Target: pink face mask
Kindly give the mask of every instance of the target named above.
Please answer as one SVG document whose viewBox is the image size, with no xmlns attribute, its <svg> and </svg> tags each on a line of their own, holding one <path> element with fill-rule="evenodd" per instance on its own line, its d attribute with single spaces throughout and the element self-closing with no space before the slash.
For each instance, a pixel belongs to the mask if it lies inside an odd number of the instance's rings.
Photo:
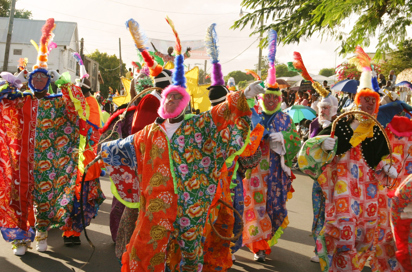
<svg viewBox="0 0 412 272">
<path fill-rule="evenodd" d="M 161 104 L 158 110 L 158 114 L 164 119 L 176 118 L 182 113 L 188 104 L 190 100 L 190 96 L 183 87 L 173 85 L 169 85 L 163 92 L 162 95 Z"/>
</svg>

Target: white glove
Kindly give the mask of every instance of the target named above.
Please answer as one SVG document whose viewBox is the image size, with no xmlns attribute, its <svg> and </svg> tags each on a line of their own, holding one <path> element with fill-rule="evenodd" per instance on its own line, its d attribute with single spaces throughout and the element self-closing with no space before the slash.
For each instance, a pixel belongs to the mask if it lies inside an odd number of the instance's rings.
<svg viewBox="0 0 412 272">
<path fill-rule="evenodd" d="M 335 146 L 336 140 L 335 138 L 330 138 L 332 137 L 328 138 L 322 143 L 322 148 L 324 151 L 328 151 L 333 150 L 334 146 Z"/>
<path fill-rule="evenodd" d="M 261 81 L 257 81 L 252 83 L 245 89 L 244 93 L 246 98 L 248 99 L 253 98 L 259 94 L 263 94 L 265 92 L 264 88 L 260 85 Z"/>
<path fill-rule="evenodd" d="M 49 76 L 51 76 L 51 82 L 53 82 L 57 81 L 60 77 L 60 75 L 57 71 L 53 70 L 49 70 L 48 73 Z"/>
<path fill-rule="evenodd" d="M 22 70 L 17 76 L 17 79 L 20 80 L 21 83 L 24 83 L 28 81 L 28 78 L 29 74 L 27 70 L 26 69 Z"/>
<path fill-rule="evenodd" d="M 398 175 L 398 173 L 395 167 L 389 165 L 389 164 L 385 164 L 387 165 L 383 166 L 383 169 L 387 176 L 388 176 L 393 179 L 397 177 Z"/>
<path fill-rule="evenodd" d="M 283 136 L 281 132 L 274 132 L 269 135 L 271 142 L 282 142 L 283 140 Z"/>
</svg>

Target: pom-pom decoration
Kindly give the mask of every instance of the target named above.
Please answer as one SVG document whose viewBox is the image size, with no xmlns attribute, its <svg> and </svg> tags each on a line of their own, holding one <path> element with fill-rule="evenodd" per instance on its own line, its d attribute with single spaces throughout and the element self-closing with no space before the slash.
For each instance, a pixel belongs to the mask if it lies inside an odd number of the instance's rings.
<svg viewBox="0 0 412 272">
<path fill-rule="evenodd" d="M 40 68 L 47 69 L 48 68 L 47 63 L 48 58 L 47 57 L 49 50 L 49 42 L 52 40 L 53 36 L 52 31 L 53 31 L 55 27 L 55 23 L 53 18 L 48 18 L 44 26 L 42 28 L 42 36 L 40 40 L 40 43 L 38 53 L 38 58 L 37 63 L 33 66 L 33 70 Z"/>
<path fill-rule="evenodd" d="M 253 71 L 249 69 L 244 69 L 246 70 L 246 74 L 251 75 L 257 80 L 261 80 L 261 78 L 258 74 Z"/>
<path fill-rule="evenodd" d="M 131 18 L 127 21 L 126 22 L 126 27 L 130 32 L 135 43 L 136 48 L 141 52 L 147 49 L 146 45 L 148 42 L 148 40 L 144 32 L 142 31 L 138 22 Z"/>
</svg>

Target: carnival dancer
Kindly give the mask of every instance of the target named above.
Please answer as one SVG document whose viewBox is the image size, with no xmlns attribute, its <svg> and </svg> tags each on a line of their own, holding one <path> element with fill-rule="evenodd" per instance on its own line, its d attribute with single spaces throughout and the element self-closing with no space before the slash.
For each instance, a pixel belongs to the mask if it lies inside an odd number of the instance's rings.
<svg viewBox="0 0 412 272">
<path fill-rule="evenodd" d="M 134 40 L 136 47 L 140 52 L 144 60 L 146 65 L 150 70 L 150 76 L 154 78 L 154 86 L 159 88 L 164 89 L 172 83 L 172 71 L 165 69 L 154 60 L 147 50 L 146 43 L 147 45 L 147 39 L 144 33 L 140 28 L 139 24 L 135 20 L 131 19 L 126 22 L 126 25 Z M 141 130 L 147 125 L 153 123 L 158 116 L 157 110 L 160 106 L 161 95 L 162 91 L 160 90 L 155 90 L 144 97 L 139 104 L 135 112 L 132 129 L 132 133 L 135 133 Z"/>
<path fill-rule="evenodd" d="M 102 146 L 102 156 L 109 172 L 114 167 L 126 167 L 137 169 L 140 191 L 136 188 L 129 193 L 130 185 L 126 186 L 121 190 L 124 197 L 132 199 L 134 194 L 140 194 L 140 211 L 135 231 L 122 258 L 122 271 L 164 271 L 166 266 L 171 271 L 197 271 L 203 268 L 203 250 L 201 239 L 208 209 L 214 197 L 224 162 L 244 145 L 250 125 L 250 112 L 245 98 L 256 96 L 261 90 L 257 88 L 250 88 L 248 92 L 239 92 L 227 95 L 227 101 L 200 115 L 192 116 L 185 116 L 185 109 L 191 98 L 185 89 L 184 67 L 179 38 L 171 21 L 166 18 L 174 31 L 177 40 L 176 47 L 177 54 L 173 79 L 174 84 L 165 89 L 162 95 L 162 102 L 159 111 L 160 118 L 154 123 L 126 139 L 107 143 Z M 119 188 L 127 184 L 121 180 L 115 180 Z M 177 268 L 173 265 L 177 258 Z"/>
<path fill-rule="evenodd" d="M 275 60 L 277 36 L 276 31 L 270 29 L 269 36 L 269 52 L 268 57 L 270 67 L 266 81 L 266 86 L 265 93 L 261 102 L 262 111 L 260 124 L 265 128 L 264 138 L 260 145 L 262 153 L 262 159 L 258 167 L 252 170 L 251 175 L 246 177 L 243 181 L 245 196 L 243 243 L 247 245 L 254 254 L 254 260 L 264 262 L 267 254 L 271 252 L 270 248 L 276 241 L 287 225 L 288 220 L 287 216 L 286 201 L 291 188 L 292 174 L 290 167 L 293 159 L 299 150 L 300 142 L 297 132 L 290 116 L 280 110 L 281 102 L 281 93 L 276 80 Z"/>
<path fill-rule="evenodd" d="M 336 118 L 338 106 L 338 99 L 325 89 L 319 88 L 320 84 L 319 85 L 315 84 L 314 88 L 322 97 L 321 101 L 317 104 L 319 116 L 312 121 L 309 127 L 309 138 L 317 137 L 315 136 L 320 135 L 330 135 L 332 122 Z M 315 178 L 313 185 L 312 192 L 313 218 L 312 231 L 312 235 L 314 239 L 316 244 L 316 240 L 319 234 L 323 227 L 325 219 L 325 199 L 320 186 L 317 180 Z M 310 258 L 311 262 L 319 262 L 319 259 L 316 253 L 316 255 Z M 316 246 L 315 247 L 315 254 L 316 252 Z"/>
<path fill-rule="evenodd" d="M 38 101 L 33 96 L 31 92 L 24 93 L 19 90 L 27 80 L 25 76 L 29 74 L 24 68 L 17 77 L 7 72 L 1 72 L 0 91 L 0 110 L 1 114 L 0 119 L 0 230 L 5 241 L 11 242 L 13 251 L 15 255 L 24 255 L 34 240 L 35 234 L 33 229 L 34 225 L 33 202 L 31 195 L 31 189 L 34 185 L 34 181 L 32 173 L 34 168 L 33 156 L 35 144 L 34 138 L 36 124 L 37 108 Z"/>
<path fill-rule="evenodd" d="M 52 228 L 64 227 L 69 222 L 74 202 L 76 180 L 78 169 L 82 174 L 81 159 L 79 162 L 79 154 L 75 149 L 84 150 L 87 136 L 86 117 L 86 102 L 81 89 L 72 83 L 68 71 L 60 76 L 56 71 L 47 71 L 48 46 L 53 36 L 52 31 L 55 26 L 53 18 L 47 20 L 42 30 L 43 34 L 40 43 L 38 61 L 30 74 L 28 84 L 38 101 L 38 106 L 36 132 L 36 144 L 34 154 L 35 167 L 33 172 L 34 178 L 34 187 L 33 194 L 36 211 L 36 249 L 42 252 L 47 250 L 47 231 Z M 52 79 L 63 90 L 60 94 L 48 95 L 49 84 Z"/>
<path fill-rule="evenodd" d="M 339 140 L 326 136 L 317 136 L 306 141 L 299 154 L 299 167 L 305 173 L 317 179 L 325 197 L 325 222 L 324 227 L 316 241 L 321 271 L 361 271 L 370 256 L 372 271 L 402 271 L 394 255 L 395 249 L 393 244 L 386 243 L 387 235 L 392 236 L 386 229 L 379 213 L 379 206 L 387 204 L 386 198 L 381 198 L 380 191 L 387 177 L 396 178 L 397 170 L 388 162 L 389 150 L 384 135 L 374 123 L 362 114 L 355 113 L 350 118 L 339 120 L 336 127 L 335 134 Z M 355 103 L 358 109 L 375 116 L 378 112 L 379 94 L 372 90 L 370 60 L 361 48 L 357 46 L 358 62 L 363 68 L 359 86 L 355 99 Z"/>
<path fill-rule="evenodd" d="M 412 175 L 409 175 L 408 178 L 403 181 L 397 189 L 392 199 L 392 219 L 394 231 L 394 234 L 396 238 L 396 247 L 397 245 L 396 257 L 399 262 L 402 266 L 405 271 L 412 271 L 412 252 L 411 247 L 412 225 L 412 196 L 411 192 L 412 188 Z"/>
<path fill-rule="evenodd" d="M 100 164 L 95 164 L 87 172 L 85 179 L 83 191 L 81 182 L 82 178 L 81 171 L 77 171 L 76 187 L 75 185 L 73 208 L 70 218 L 62 229 L 64 230 L 63 236 L 64 244 L 68 246 L 81 244 L 80 238 L 81 232 L 87 225 L 90 225 L 91 219 L 97 216 L 97 212 L 105 197 L 101 189 L 99 178 L 101 173 L 101 168 Z M 84 159 L 82 163 L 84 167 L 96 157 L 97 146 L 100 136 L 99 128 L 101 128 L 103 123 L 100 107 L 96 99 L 92 94 L 91 82 L 88 78 L 89 76 L 86 70 L 80 55 L 76 51 L 73 56 L 79 64 L 80 68 L 80 79 L 76 80 L 76 84 L 81 90 L 85 98 L 86 106 L 86 124 L 87 133 L 85 149 L 82 153 Z M 83 215 L 86 226 L 82 224 L 82 216 L 80 202 L 81 196 L 83 199 Z M 65 81 L 59 80 L 56 85 L 64 85 Z"/>
</svg>

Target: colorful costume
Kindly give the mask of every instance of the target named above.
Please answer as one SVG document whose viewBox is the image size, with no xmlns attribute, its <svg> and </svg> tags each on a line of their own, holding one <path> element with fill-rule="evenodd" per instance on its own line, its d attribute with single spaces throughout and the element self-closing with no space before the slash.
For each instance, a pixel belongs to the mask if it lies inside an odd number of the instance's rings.
<svg viewBox="0 0 412 272">
<path fill-rule="evenodd" d="M 281 100 L 281 93 L 276 82 L 276 72 L 274 64 L 276 51 L 276 45 L 277 35 L 276 31 L 269 31 L 269 38 L 270 42 L 269 51 L 269 57 L 270 67 L 266 83 L 267 87 L 264 95 L 262 104 L 263 112 L 260 116 L 260 123 L 265 129 L 260 147 L 262 153 L 262 157 L 258 166 L 252 170 L 251 175 L 246 177 L 243 181 L 244 191 L 244 220 L 243 243 L 247 245 L 255 255 L 255 260 L 261 261 L 265 261 L 265 255 L 270 253 L 270 246 L 276 243 L 287 224 L 287 215 L 286 202 L 291 189 L 292 175 L 290 168 L 292 160 L 297 153 L 300 146 L 300 140 L 292 120 L 288 114 L 284 113 L 280 110 Z M 270 101 L 270 105 L 265 99 L 269 97 Z M 269 243 L 267 242 L 273 237 L 274 240 Z"/>
<path fill-rule="evenodd" d="M 33 158 L 35 143 L 34 138 L 35 131 L 38 100 L 34 98 L 28 93 L 24 94 L 18 90 L 22 85 L 12 74 L 3 72 L 1 75 L 4 81 L 0 82 L 0 111 L 1 113 L 0 130 L 0 230 L 4 239 L 8 242 L 13 242 L 13 247 L 16 255 L 21 255 L 26 252 L 16 253 L 17 247 L 24 245 L 27 247 L 34 239 L 34 232 L 29 226 L 34 226 L 33 205 L 31 194 L 34 184 L 34 177 L 29 174 L 33 172 L 34 166 Z"/>
<path fill-rule="evenodd" d="M 396 170 L 389 165 L 388 158 L 389 151 L 385 138 L 376 125 L 359 114 L 354 121 L 342 119 L 337 124 L 335 134 L 338 138 L 337 145 L 331 138 L 319 136 L 309 139 L 301 149 L 298 160 L 300 169 L 318 181 L 325 197 L 325 213 L 326 217 L 324 227 L 316 241 L 318 254 L 322 271 L 361 271 L 370 256 L 372 271 L 402 271 L 395 257 L 395 250 L 388 219 L 386 215 L 389 205 L 385 190 L 379 182 L 386 180 L 386 175 L 396 178 Z M 379 95 L 372 90 L 369 63 L 370 59 L 361 48 L 356 48 L 364 70 L 358 92 L 355 98 L 356 103 L 360 109 L 369 111 L 376 115 L 378 110 Z"/>
<path fill-rule="evenodd" d="M 190 98 L 185 89 L 183 58 L 178 45 L 174 76 L 173 81 L 175 85 L 168 87 L 162 94 L 163 98 L 158 112 L 161 117 L 169 120 L 161 119 L 123 140 L 106 143 L 102 146 L 102 156 L 109 172 L 114 168 L 122 168 L 137 169 L 139 179 L 139 183 L 132 182 L 131 178 L 113 180 L 124 198 L 131 199 L 140 197 L 140 211 L 135 231 L 122 260 L 122 271 L 165 271 L 165 267 L 172 271 L 197 271 L 203 268 L 203 249 L 201 240 L 209 207 L 215 196 L 218 183 L 221 178 L 220 172 L 226 160 L 242 148 L 247 137 L 250 125 L 250 112 L 243 91 L 228 96 L 228 101 L 198 116 L 186 116 L 181 123 L 169 123 L 169 121 L 181 117 Z M 170 112 L 166 101 L 180 101 L 179 106 Z M 178 37 L 173 27 L 173 23 L 167 19 L 173 29 L 178 41 Z"/>
</svg>

